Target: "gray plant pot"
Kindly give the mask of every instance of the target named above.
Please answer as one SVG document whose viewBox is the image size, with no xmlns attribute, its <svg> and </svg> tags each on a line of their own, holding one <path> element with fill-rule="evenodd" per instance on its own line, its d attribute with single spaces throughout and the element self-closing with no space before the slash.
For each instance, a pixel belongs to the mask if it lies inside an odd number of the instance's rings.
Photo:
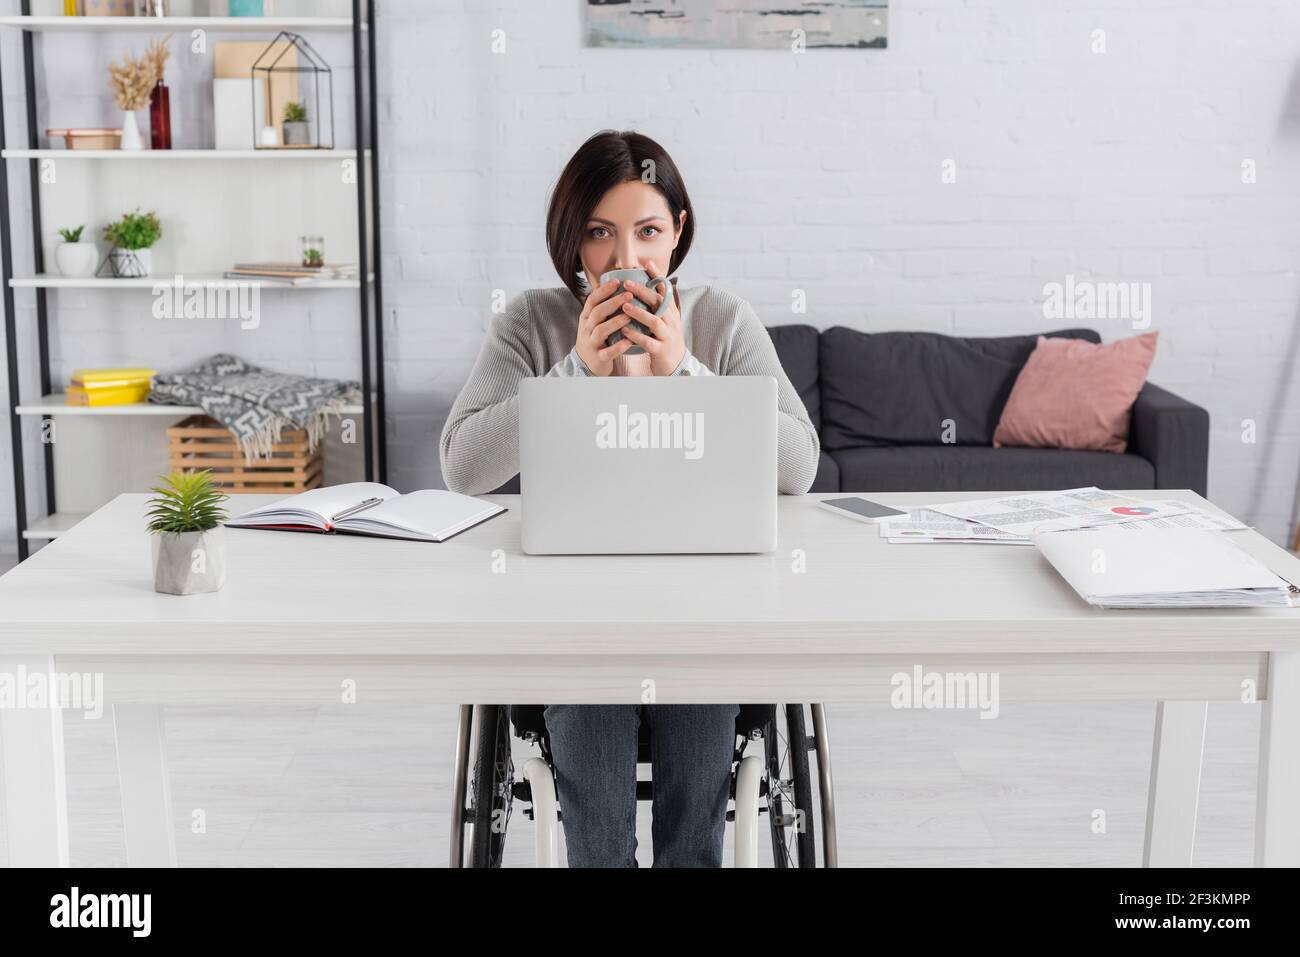
<svg viewBox="0 0 1300 957">
<path fill-rule="evenodd" d="M 151 534 L 155 591 L 166 594 L 186 595 L 218 591 L 225 584 L 224 530 L 222 525 L 202 532 L 168 533 Z"/>
<path fill-rule="evenodd" d="M 114 275 L 119 278 L 140 278 L 149 276 L 152 270 L 152 254 L 151 249 L 126 250 L 115 247 L 110 254 L 111 266 Z"/>
<path fill-rule="evenodd" d="M 298 145 L 310 145 L 310 122 L 284 122 L 282 125 L 284 142 L 285 146 Z"/>
</svg>

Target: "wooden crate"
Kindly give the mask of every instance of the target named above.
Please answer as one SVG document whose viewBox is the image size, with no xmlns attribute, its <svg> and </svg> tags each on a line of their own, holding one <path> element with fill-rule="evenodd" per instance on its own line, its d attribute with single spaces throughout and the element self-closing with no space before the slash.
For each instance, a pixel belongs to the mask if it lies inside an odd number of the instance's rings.
<svg viewBox="0 0 1300 957">
<path fill-rule="evenodd" d="M 271 458 L 256 458 L 248 465 L 233 432 L 207 416 L 195 415 L 186 418 L 167 429 L 169 468 L 178 471 L 212 470 L 213 485 L 223 489 L 250 492 L 297 492 L 319 487 L 322 475 L 322 459 L 320 445 L 312 453 L 307 451 L 307 433 L 300 429 L 284 429 L 281 442 L 274 444 Z"/>
</svg>

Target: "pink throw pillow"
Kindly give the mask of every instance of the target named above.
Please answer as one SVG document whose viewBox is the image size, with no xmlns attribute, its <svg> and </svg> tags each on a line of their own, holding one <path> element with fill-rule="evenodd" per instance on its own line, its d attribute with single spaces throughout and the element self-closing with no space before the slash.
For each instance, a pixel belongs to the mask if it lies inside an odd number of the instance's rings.
<svg viewBox="0 0 1300 957">
<path fill-rule="evenodd" d="M 1132 406 L 1145 381 L 1155 353 L 1158 332 L 1152 332 L 1100 345 L 1085 340 L 1038 336 L 1036 347 L 1015 382 L 993 437 L 993 447 L 1015 446 L 1108 451 L 1122 453 L 1126 450 Z"/>
</svg>

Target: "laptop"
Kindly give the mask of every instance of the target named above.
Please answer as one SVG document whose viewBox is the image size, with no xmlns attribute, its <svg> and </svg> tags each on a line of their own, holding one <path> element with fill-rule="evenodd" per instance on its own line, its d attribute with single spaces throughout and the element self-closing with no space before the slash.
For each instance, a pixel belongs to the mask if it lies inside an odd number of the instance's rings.
<svg viewBox="0 0 1300 957">
<path fill-rule="evenodd" d="M 775 551 L 777 531 L 777 386 L 772 376 L 633 377 L 527 378 L 519 386 L 519 419 L 522 549 L 525 554 L 757 553 Z"/>
</svg>

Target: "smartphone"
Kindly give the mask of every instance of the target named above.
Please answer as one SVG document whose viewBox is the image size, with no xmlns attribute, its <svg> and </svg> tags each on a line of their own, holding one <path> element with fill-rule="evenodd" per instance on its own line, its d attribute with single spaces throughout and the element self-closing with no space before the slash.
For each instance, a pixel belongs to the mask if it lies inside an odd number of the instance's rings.
<svg viewBox="0 0 1300 957">
<path fill-rule="evenodd" d="M 867 523 L 874 523 L 883 518 L 908 515 L 906 511 L 888 506 L 857 496 L 819 500 L 816 504 L 833 512 Z"/>
</svg>

